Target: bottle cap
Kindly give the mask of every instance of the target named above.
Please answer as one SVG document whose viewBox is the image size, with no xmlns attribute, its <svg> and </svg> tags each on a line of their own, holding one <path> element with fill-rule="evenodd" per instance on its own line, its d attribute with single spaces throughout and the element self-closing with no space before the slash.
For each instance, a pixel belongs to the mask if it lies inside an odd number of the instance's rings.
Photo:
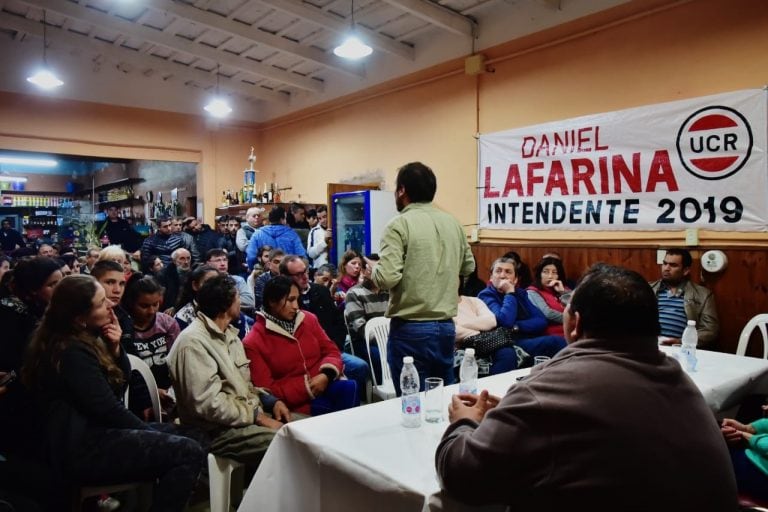
<svg viewBox="0 0 768 512">
<path fill-rule="evenodd" d="M 474 356 L 475 354 L 475 349 L 473 348 L 469 348 L 465 349 L 465 355 L 469 355 Z"/>
<path fill-rule="evenodd" d="M 406 364 L 413 363 L 414 361 L 413 357 L 411 356 L 404 356 L 403 359 L 403 363 Z"/>
<path fill-rule="evenodd" d="M 687 323 L 688 326 L 692 326 L 695 327 L 696 325 L 696 321 L 694 320 L 688 320 Z"/>
</svg>

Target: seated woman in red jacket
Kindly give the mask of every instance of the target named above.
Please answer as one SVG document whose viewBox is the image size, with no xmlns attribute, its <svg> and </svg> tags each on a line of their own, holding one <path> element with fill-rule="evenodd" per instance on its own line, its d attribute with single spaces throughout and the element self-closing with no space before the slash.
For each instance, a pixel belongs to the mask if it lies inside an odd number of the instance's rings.
<svg viewBox="0 0 768 512">
<path fill-rule="evenodd" d="M 355 381 L 339 380 L 343 371 L 341 355 L 336 345 L 328 337 L 313 314 L 299 309 L 300 290 L 291 279 L 280 275 L 269 281 L 264 289 L 262 310 L 257 313 L 255 325 L 243 341 L 250 364 L 251 377 L 254 386 L 266 388 L 274 395 L 287 404 L 290 410 L 305 414 L 317 415 L 353 407 L 359 404 Z"/>
</svg>

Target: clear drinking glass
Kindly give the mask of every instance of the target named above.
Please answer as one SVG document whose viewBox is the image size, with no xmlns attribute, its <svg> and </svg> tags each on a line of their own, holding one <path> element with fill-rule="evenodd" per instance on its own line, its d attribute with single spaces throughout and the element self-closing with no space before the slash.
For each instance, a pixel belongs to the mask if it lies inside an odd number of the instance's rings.
<svg viewBox="0 0 768 512">
<path fill-rule="evenodd" d="M 443 413 L 443 394 L 444 384 L 442 378 L 434 377 L 429 377 L 425 379 L 425 398 L 424 403 L 425 417 L 425 421 L 432 423 L 436 423 L 442 421 Z"/>
</svg>

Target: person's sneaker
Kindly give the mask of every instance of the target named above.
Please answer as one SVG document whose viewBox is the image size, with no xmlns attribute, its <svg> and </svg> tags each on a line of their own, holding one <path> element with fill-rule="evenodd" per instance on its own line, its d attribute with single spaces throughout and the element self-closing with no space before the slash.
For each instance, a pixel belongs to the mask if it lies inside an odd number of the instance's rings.
<svg viewBox="0 0 768 512">
<path fill-rule="evenodd" d="M 109 512 L 113 512 L 120 508 L 120 501 L 108 495 L 98 497 L 97 506 L 99 511 Z"/>
</svg>

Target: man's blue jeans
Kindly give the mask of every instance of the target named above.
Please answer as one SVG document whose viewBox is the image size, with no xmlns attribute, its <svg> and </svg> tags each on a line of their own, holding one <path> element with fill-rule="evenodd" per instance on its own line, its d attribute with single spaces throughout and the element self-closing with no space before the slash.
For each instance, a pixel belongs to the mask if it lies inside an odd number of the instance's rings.
<svg viewBox="0 0 768 512">
<path fill-rule="evenodd" d="M 344 365 L 344 374 L 348 379 L 356 382 L 358 394 L 360 399 L 364 398 L 369 371 L 369 367 L 366 361 L 354 355 L 342 352 L 342 361 Z"/>
<path fill-rule="evenodd" d="M 455 327 L 452 320 L 434 321 L 406 321 L 396 318 L 392 318 L 390 324 L 387 357 L 397 395 L 401 395 L 400 384 L 400 374 L 402 369 L 404 356 L 412 356 L 420 378 L 420 389 L 424 390 L 425 378 L 430 377 L 441 377 L 446 385 L 454 383 L 453 364 L 453 358 L 455 338 Z"/>
</svg>

